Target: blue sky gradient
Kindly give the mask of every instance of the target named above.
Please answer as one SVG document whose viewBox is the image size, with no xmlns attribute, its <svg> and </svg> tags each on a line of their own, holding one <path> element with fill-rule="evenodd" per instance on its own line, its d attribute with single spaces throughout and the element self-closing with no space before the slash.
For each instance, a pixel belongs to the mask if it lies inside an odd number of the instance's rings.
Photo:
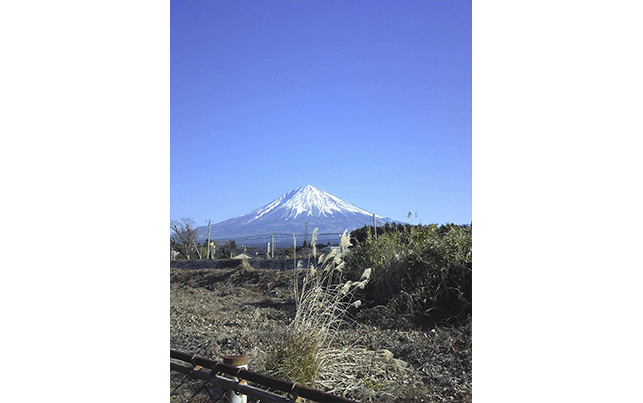
<svg viewBox="0 0 643 403">
<path fill-rule="evenodd" d="M 189 216 L 200 226 L 209 218 L 215 223 L 250 212 L 298 186 L 310 184 L 374 213 L 405 222 L 409 210 L 424 224 L 452 222 L 462 224 L 471 222 L 472 176 L 472 24 L 471 1 L 171 1 L 171 127 L 170 154 L 171 220 Z"/>
</svg>

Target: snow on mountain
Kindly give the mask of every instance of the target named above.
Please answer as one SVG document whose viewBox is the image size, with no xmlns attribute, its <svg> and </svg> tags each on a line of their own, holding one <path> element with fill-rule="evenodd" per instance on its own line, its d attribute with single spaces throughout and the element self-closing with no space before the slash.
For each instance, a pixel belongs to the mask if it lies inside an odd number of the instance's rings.
<svg viewBox="0 0 643 403">
<path fill-rule="evenodd" d="M 255 219 L 258 219 L 274 210 L 281 209 L 283 212 L 282 217 L 286 220 L 291 219 L 295 219 L 301 214 L 308 216 L 318 216 L 323 215 L 324 217 L 333 216 L 335 211 L 340 214 L 353 213 L 363 214 L 372 217 L 372 214 L 341 199 L 326 192 L 320 190 L 310 185 L 306 185 L 298 188 L 282 196 L 268 205 L 256 210 L 256 214 Z"/>
<path fill-rule="evenodd" d="M 255 237 L 274 233 L 287 234 L 304 234 L 307 226 L 308 235 L 317 227 L 321 233 L 342 233 L 345 229 L 350 231 L 373 223 L 373 214 L 324 191 L 308 185 L 294 189 L 268 204 L 247 214 L 218 223 L 211 226 L 211 239 L 230 239 L 248 237 Z M 395 221 L 389 218 L 375 215 L 378 225 Z M 207 226 L 198 227 L 200 241 L 207 236 Z"/>
</svg>

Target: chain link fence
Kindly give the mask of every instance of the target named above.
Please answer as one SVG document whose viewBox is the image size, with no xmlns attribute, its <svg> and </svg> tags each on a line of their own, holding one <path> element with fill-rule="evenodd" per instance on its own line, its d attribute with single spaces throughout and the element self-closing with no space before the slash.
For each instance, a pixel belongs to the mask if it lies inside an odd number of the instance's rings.
<svg viewBox="0 0 643 403">
<path fill-rule="evenodd" d="M 232 365 L 207 359 L 199 356 L 171 350 L 170 358 L 171 380 L 171 402 L 180 402 L 184 403 L 193 402 L 201 403 L 218 402 L 242 403 L 248 402 L 283 403 L 296 403 L 300 397 L 315 402 L 358 403 L 349 399 L 306 387 L 300 384 L 285 381 L 247 370 L 247 366 L 237 365 Z M 248 385 L 247 381 L 267 388 L 271 391 Z M 284 393 L 290 397 L 280 396 L 272 391 Z M 231 356 L 223 359 L 242 357 L 246 356 Z"/>
<path fill-rule="evenodd" d="M 178 372 L 170 371 L 170 403 L 205 403 L 226 402 L 225 396 L 226 390 L 215 385 L 208 381 L 192 379 L 189 374 L 185 374 Z"/>
</svg>

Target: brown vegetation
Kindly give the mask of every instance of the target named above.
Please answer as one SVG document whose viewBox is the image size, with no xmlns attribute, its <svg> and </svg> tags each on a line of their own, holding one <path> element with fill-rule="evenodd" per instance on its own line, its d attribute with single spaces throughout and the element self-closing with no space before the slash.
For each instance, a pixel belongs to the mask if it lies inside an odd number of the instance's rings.
<svg viewBox="0 0 643 403">
<path fill-rule="evenodd" d="M 471 322 L 456 326 L 435 326 L 421 328 L 413 324 L 397 327 L 393 311 L 381 306 L 353 308 L 349 312 L 354 319 L 339 329 L 325 358 L 343 374 L 340 380 L 334 378 L 330 384 L 321 372 L 316 382 L 324 390 L 364 402 L 471 402 Z M 271 374 L 276 349 L 289 343 L 287 330 L 296 317 L 292 270 L 286 271 L 254 269 L 240 261 L 238 268 L 202 269 L 170 269 L 170 294 L 171 348 L 219 360 L 223 355 L 246 354 L 250 355 L 250 370 Z"/>
</svg>

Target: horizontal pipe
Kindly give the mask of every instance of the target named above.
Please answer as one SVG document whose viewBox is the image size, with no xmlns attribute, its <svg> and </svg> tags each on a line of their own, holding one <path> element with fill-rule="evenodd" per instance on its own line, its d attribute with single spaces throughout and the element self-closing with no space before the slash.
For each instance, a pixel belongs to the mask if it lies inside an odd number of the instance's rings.
<svg viewBox="0 0 643 403">
<path fill-rule="evenodd" d="M 195 379 L 212 382 L 215 385 L 227 390 L 233 390 L 239 393 L 258 399 L 262 402 L 275 403 L 295 403 L 295 400 L 280 396 L 278 396 L 260 389 L 218 376 L 211 377 L 210 372 L 199 370 L 195 370 L 192 366 L 174 362 L 171 362 L 171 370 L 183 373 Z"/>
<path fill-rule="evenodd" d="M 301 397 L 318 402 L 358 403 L 358 402 L 325 392 L 314 389 L 295 383 L 285 381 L 241 368 L 239 368 L 202 357 L 181 352 L 171 349 L 171 358 L 172 358 L 210 369 L 217 373 L 222 373 L 246 380 L 268 387 L 285 392 L 289 393 L 296 397 Z"/>
<path fill-rule="evenodd" d="M 171 358 L 174 358 L 183 361 L 190 362 L 193 355 L 191 355 L 175 350 L 171 349 L 171 353 L 170 354 Z"/>
<path fill-rule="evenodd" d="M 199 370 L 195 370 L 192 366 L 181 363 L 174 362 L 170 361 L 170 367 L 171 371 L 179 372 L 190 376 L 195 379 L 199 379 L 205 381 L 210 381 L 211 377 L 209 372 Z"/>
</svg>

